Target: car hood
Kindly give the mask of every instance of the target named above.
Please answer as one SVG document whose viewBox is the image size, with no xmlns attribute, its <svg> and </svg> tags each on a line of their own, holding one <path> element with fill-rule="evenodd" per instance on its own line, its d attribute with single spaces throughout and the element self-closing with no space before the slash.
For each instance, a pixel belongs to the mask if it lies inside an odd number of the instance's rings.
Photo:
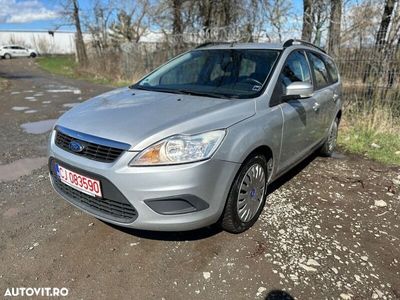
<svg viewBox="0 0 400 300">
<path fill-rule="evenodd" d="M 56 124 L 76 131 L 116 141 L 131 144 L 131 151 L 139 151 L 162 139 L 175 134 L 192 134 L 217 129 L 226 128 L 255 114 L 255 105 L 253 100 L 224 99 L 156 92 L 122 88 L 103 94 L 77 105 L 60 117 Z"/>
</svg>

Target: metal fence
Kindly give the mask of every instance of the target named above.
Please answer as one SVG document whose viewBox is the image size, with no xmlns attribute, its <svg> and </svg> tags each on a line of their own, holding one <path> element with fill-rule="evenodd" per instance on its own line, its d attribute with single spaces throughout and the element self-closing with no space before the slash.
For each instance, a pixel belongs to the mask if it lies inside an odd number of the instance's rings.
<svg viewBox="0 0 400 300">
<path fill-rule="evenodd" d="M 369 47 L 371 48 L 357 49 L 346 48 L 340 50 L 340 56 L 335 59 L 341 74 L 343 85 L 343 93 L 345 101 L 345 105 L 355 109 L 360 108 L 364 110 L 372 110 L 376 107 L 385 106 L 390 108 L 393 112 L 395 116 L 400 116 L 400 53 L 396 47 L 383 49 L 381 48 Z"/>
<path fill-rule="evenodd" d="M 391 49 L 379 49 L 372 46 L 364 49 L 344 48 L 340 49 L 340 56 L 335 58 L 342 78 L 345 108 L 352 109 L 372 109 L 380 105 L 390 106 L 396 116 L 400 116 L 400 51 L 395 47 Z M 198 45 L 198 41 L 193 41 L 177 43 L 176 39 L 166 39 L 162 42 L 150 43 L 130 43 L 124 44 L 118 48 L 99 51 L 93 48 L 90 52 L 90 68 L 93 73 L 119 80 L 126 80 L 134 82 L 144 75 L 178 54 L 193 48 Z"/>
</svg>

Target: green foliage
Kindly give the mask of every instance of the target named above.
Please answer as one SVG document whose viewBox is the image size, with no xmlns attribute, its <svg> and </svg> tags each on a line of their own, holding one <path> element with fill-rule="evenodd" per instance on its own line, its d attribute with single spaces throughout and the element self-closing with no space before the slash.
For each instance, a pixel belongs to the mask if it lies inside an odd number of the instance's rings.
<svg viewBox="0 0 400 300">
<path fill-rule="evenodd" d="M 374 160 L 387 164 L 393 164 L 400 165 L 400 134 L 385 132 L 380 132 L 362 127 L 351 127 L 349 128 L 344 128 L 339 135 L 339 145 L 347 151 L 363 155 Z"/>
<path fill-rule="evenodd" d="M 54 74 L 57 74 L 69 77 L 75 77 L 75 71 L 76 65 L 75 60 L 73 56 L 44 56 L 46 57 L 41 57 L 37 59 L 37 62 L 41 68 Z"/>
<path fill-rule="evenodd" d="M 65 76 L 71 78 L 78 79 L 100 84 L 109 85 L 117 87 L 126 86 L 130 84 L 129 82 L 125 81 L 116 81 L 106 78 L 102 76 L 90 74 L 79 69 L 79 65 L 75 61 L 73 56 L 45 56 L 37 59 L 38 65 L 43 69 L 51 73 L 60 75 Z"/>
</svg>

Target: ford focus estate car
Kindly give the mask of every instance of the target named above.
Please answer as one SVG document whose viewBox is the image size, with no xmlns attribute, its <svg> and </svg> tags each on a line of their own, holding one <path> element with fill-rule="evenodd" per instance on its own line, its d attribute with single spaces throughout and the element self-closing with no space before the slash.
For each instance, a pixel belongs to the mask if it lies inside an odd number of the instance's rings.
<svg viewBox="0 0 400 300">
<path fill-rule="evenodd" d="M 176 57 L 149 74 L 130 87 L 115 90 L 95 97 L 74 107 L 59 118 L 51 134 L 49 146 L 49 166 L 51 182 L 55 190 L 70 203 L 97 218 L 117 225 L 140 229 L 162 231 L 179 231 L 190 230 L 218 223 L 227 231 L 235 233 L 243 232 L 254 224 L 262 211 L 265 203 L 269 184 L 316 150 L 329 157 L 335 148 L 341 112 L 341 82 L 335 63 L 324 51 L 310 44 L 296 40 L 289 40 L 283 44 L 233 43 L 206 44 Z"/>
</svg>

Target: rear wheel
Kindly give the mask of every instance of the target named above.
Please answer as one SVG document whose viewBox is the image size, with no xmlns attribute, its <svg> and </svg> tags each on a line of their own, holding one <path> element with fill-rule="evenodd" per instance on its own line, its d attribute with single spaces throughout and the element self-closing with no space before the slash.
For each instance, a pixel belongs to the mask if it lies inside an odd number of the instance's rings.
<svg viewBox="0 0 400 300">
<path fill-rule="evenodd" d="M 325 142 L 322 146 L 320 150 L 320 154 L 323 156 L 331 156 L 336 148 L 337 140 L 339 123 L 339 119 L 337 117 L 332 124 L 328 134 L 328 136 Z"/>
<path fill-rule="evenodd" d="M 255 223 L 263 209 L 266 199 L 267 181 L 268 177 L 267 170 L 267 162 L 264 156 L 260 155 L 255 155 L 245 162 L 239 171 L 231 188 L 222 218 L 221 223 L 223 229 L 232 233 L 240 233 L 248 229 Z"/>
<path fill-rule="evenodd" d="M 8 53 L 7 52 L 4 56 L 5 59 L 11 59 L 11 55 Z"/>
</svg>

